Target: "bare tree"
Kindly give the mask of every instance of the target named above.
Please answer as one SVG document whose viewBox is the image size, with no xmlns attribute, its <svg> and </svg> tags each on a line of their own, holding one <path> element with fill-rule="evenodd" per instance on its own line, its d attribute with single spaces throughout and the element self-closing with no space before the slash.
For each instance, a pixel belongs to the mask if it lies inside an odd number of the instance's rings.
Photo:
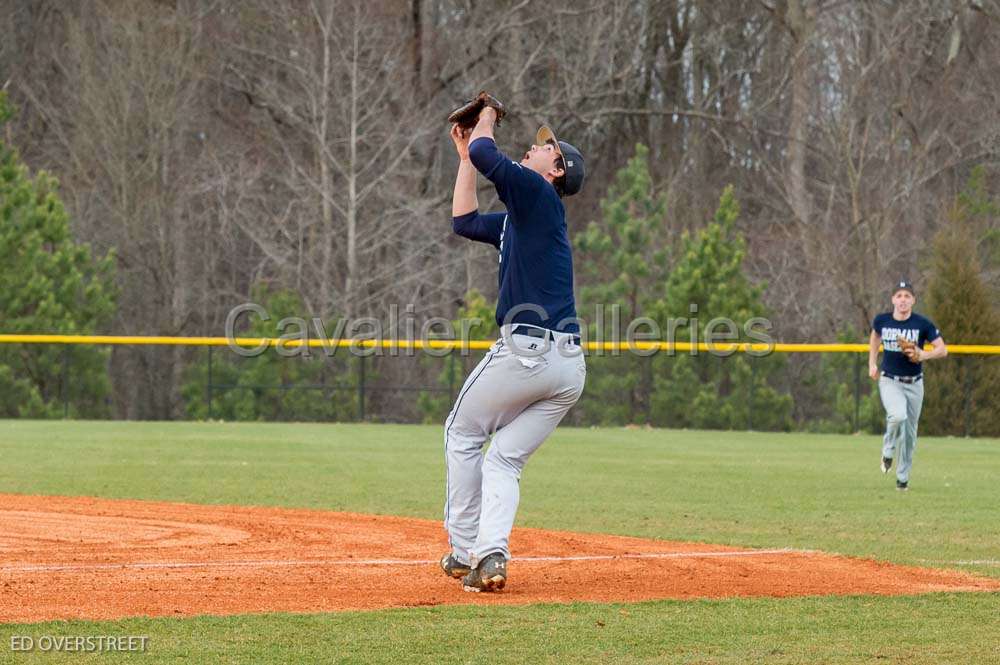
<svg viewBox="0 0 1000 665">
<path fill-rule="evenodd" d="M 118 252 L 121 295 L 116 329 L 127 334 L 183 334 L 189 330 L 201 293 L 197 285 L 203 246 L 197 175 L 197 98 L 199 93 L 198 58 L 202 18 L 195 3 L 182 12 L 161 5 L 141 6 L 130 3 L 94 2 L 83 11 L 61 13 L 59 31 L 66 41 L 52 44 L 48 60 L 64 84 L 57 91 L 34 80 L 19 80 L 19 90 L 46 124 L 49 157 L 60 162 L 63 181 L 76 218 L 76 232 L 101 246 L 114 246 Z M 127 417 L 170 417 L 175 407 L 175 389 L 182 365 L 179 351 L 116 350 L 113 363 L 123 375 L 131 375 L 151 388 L 138 396 L 122 382 L 117 382 L 119 404 Z"/>
</svg>

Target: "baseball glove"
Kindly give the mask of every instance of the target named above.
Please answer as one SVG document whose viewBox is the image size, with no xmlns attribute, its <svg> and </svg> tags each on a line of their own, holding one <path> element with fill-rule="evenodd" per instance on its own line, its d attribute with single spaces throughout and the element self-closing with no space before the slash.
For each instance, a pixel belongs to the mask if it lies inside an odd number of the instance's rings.
<svg viewBox="0 0 1000 665">
<path fill-rule="evenodd" d="M 919 362 L 918 353 L 918 348 L 915 343 L 904 337 L 897 338 L 897 342 L 903 354 L 912 362 Z"/>
<path fill-rule="evenodd" d="M 450 113 L 448 117 L 448 123 L 456 123 L 464 129 L 472 129 L 477 123 L 481 110 L 486 107 L 493 107 L 496 111 L 496 120 L 495 125 L 499 126 L 502 119 L 506 114 L 506 109 L 503 103 L 485 91 L 481 91 L 476 97 L 468 101 Z"/>
</svg>

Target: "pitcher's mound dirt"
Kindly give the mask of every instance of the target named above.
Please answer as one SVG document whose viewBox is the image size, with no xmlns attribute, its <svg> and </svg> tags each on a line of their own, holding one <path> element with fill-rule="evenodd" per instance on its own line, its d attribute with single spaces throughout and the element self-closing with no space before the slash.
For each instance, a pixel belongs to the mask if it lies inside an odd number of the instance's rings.
<svg viewBox="0 0 1000 665">
<path fill-rule="evenodd" d="M 68 618 L 105 619 L 140 615 L 169 616 L 285 611 L 307 612 L 448 604 L 521 604 L 537 602 L 603 601 L 838 594 L 903 594 L 937 591 L 1000 591 L 1000 580 L 982 579 L 960 572 L 899 566 L 809 551 L 747 549 L 594 534 L 514 529 L 508 589 L 499 594 L 471 594 L 439 571 L 436 561 L 447 549 L 445 533 L 438 521 L 320 511 L 0 494 L 0 622 L 29 622 Z"/>
</svg>

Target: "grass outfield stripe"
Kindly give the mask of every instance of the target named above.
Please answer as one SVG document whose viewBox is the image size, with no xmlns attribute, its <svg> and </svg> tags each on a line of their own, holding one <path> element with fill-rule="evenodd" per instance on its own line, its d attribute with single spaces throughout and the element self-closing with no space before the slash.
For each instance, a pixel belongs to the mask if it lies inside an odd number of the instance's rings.
<svg viewBox="0 0 1000 665">
<path fill-rule="evenodd" d="M 341 560 L 270 560 L 202 562 L 149 562 L 90 564 L 38 564 L 18 566 L 0 566 L 0 573 L 31 572 L 51 572 L 130 569 L 169 569 L 192 568 L 231 567 L 326 566 L 357 565 L 398 566 L 429 565 L 437 564 L 438 560 L 360 559 Z M 627 559 L 666 559 L 720 557 L 735 557 L 814 552 L 811 550 L 782 549 L 718 552 L 648 553 L 615 555 L 586 555 L 562 557 L 549 556 L 517 557 L 511 560 L 521 563 L 612 560 Z"/>
</svg>

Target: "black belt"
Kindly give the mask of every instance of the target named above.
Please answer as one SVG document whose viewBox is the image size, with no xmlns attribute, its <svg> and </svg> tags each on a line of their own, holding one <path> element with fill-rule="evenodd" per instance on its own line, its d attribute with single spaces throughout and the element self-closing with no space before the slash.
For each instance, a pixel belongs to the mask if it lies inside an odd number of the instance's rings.
<svg viewBox="0 0 1000 665">
<path fill-rule="evenodd" d="M 556 340 L 555 336 L 551 330 L 541 328 L 526 326 L 515 326 L 511 331 L 511 335 L 524 335 L 532 337 L 544 339 L 555 342 Z M 574 335 L 572 338 L 574 344 L 578 346 L 582 343 L 579 335 Z"/>
<path fill-rule="evenodd" d="M 909 384 L 914 384 L 922 379 L 922 373 L 914 376 L 901 376 L 893 375 L 882 371 L 882 376 L 902 383 Z"/>
</svg>

